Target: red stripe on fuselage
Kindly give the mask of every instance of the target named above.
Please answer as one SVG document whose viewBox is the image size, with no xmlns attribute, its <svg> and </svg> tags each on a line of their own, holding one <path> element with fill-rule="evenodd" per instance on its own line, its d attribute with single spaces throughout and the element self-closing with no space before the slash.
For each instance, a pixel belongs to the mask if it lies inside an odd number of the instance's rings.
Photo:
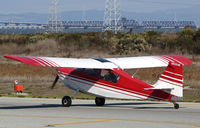
<svg viewBox="0 0 200 128">
<path fill-rule="evenodd" d="M 154 99 L 161 100 L 170 100 L 171 95 L 170 94 L 165 92 L 161 90 L 156 90 L 157 92 L 159 91 L 160 93 L 155 93 L 155 90 L 144 91 L 144 88 L 141 89 L 136 91 L 133 91 L 133 89 L 125 88 L 118 87 L 121 85 L 114 85 L 102 83 L 98 81 L 87 79 L 79 76 L 75 76 L 71 74 L 69 74 L 71 75 L 67 74 L 68 75 L 71 77 L 72 77 L 83 80 L 90 82 L 99 84 L 100 85 L 116 89 L 123 91 L 130 92 L 128 93 L 133 93 L 139 95 L 147 97 Z M 128 87 L 132 86 L 130 85 L 128 86 L 126 87 Z M 138 86 L 139 88 L 139 85 Z M 154 95 L 151 95 L 152 94 Z"/>
<path fill-rule="evenodd" d="M 69 80 L 71 80 L 85 84 L 92 86 L 90 87 L 94 86 L 98 88 L 104 89 L 110 91 L 122 94 L 134 97 L 141 99 L 145 99 L 137 96 L 135 96 L 128 94 L 122 92 L 116 91 L 102 87 L 96 85 L 94 85 L 98 83 L 94 83 L 90 84 L 79 80 L 71 79 Z M 87 82 L 89 82 L 88 80 Z M 113 87 L 112 89 L 114 89 Z M 100 85 L 100 84 L 99 83 L 99 85 Z M 103 85 L 102 84 L 102 86 L 103 86 Z M 120 91 L 121 91 L 121 90 L 120 89 Z M 133 92 L 133 94 L 134 94 L 134 93 Z M 137 94 L 136 93 L 136 95 L 137 95 Z"/>
</svg>

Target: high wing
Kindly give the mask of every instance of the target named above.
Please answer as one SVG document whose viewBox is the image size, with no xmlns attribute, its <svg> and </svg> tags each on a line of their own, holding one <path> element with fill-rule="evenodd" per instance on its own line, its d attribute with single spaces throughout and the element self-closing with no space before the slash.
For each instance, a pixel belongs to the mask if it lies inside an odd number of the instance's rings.
<svg viewBox="0 0 200 128">
<path fill-rule="evenodd" d="M 192 61 L 184 57 L 175 55 L 167 55 L 163 56 L 152 56 L 134 57 L 114 58 L 90 58 L 86 59 L 68 58 L 64 58 L 46 57 L 42 57 L 22 56 L 4 56 L 5 58 L 9 58 L 15 60 L 20 61 L 20 62 L 35 66 L 50 67 L 66 67 L 81 68 L 100 69 L 109 69 L 120 68 L 125 69 L 144 68 L 163 67 L 167 67 L 169 62 L 173 62 L 177 64 L 188 65 L 192 64 Z"/>
<path fill-rule="evenodd" d="M 150 56 L 134 57 L 117 58 L 108 58 L 106 59 L 116 64 L 123 69 L 127 69 L 142 68 L 146 68 L 163 67 L 167 67 L 169 63 L 170 62 L 179 64 L 184 65 L 191 65 L 192 63 L 192 61 L 182 56 L 174 55 L 165 55 L 161 56 Z"/>
<path fill-rule="evenodd" d="M 100 69 L 109 69 L 118 68 L 117 66 L 110 62 L 103 62 L 99 61 L 96 59 L 87 59 L 69 58 L 65 58 L 47 57 L 42 57 L 24 56 L 4 56 L 5 58 L 9 58 L 15 60 L 34 66 L 51 67 L 66 67 L 79 68 L 83 68 Z"/>
</svg>

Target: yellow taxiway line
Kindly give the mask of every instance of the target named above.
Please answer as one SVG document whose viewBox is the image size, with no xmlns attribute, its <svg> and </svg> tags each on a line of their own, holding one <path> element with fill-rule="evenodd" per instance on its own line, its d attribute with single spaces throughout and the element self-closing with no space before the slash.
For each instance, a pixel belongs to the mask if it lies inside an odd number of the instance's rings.
<svg viewBox="0 0 200 128">
<path fill-rule="evenodd" d="M 134 120 L 118 119 L 103 119 L 105 120 L 100 120 L 88 121 L 72 122 L 56 123 L 52 123 L 47 125 L 49 126 L 64 125 L 68 125 L 81 124 L 96 123 L 107 122 L 120 121 L 124 122 L 122 121 L 127 122 L 135 122 L 146 123 L 161 124 L 167 124 L 176 125 L 187 126 L 200 127 L 200 124 L 190 123 L 179 122 L 165 121 L 161 121 L 145 120 Z"/>
<path fill-rule="evenodd" d="M 58 123 L 53 123 L 47 125 L 49 126 L 62 125 L 67 125 L 80 124 L 94 123 L 108 122 L 112 122 L 117 120 L 107 119 L 103 119 L 105 120 L 98 120 L 90 121 L 86 121 L 72 122 Z"/>
</svg>

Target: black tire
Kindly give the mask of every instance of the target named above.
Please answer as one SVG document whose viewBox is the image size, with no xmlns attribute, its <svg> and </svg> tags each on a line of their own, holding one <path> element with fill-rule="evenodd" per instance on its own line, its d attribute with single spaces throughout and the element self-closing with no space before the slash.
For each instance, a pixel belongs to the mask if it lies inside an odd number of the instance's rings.
<svg viewBox="0 0 200 128">
<path fill-rule="evenodd" d="M 177 104 L 174 104 L 174 108 L 177 109 L 179 109 L 179 104 L 175 103 Z"/>
<path fill-rule="evenodd" d="M 64 96 L 62 99 L 62 105 L 65 107 L 70 107 L 72 102 L 71 97 L 67 96 Z"/>
<path fill-rule="evenodd" d="M 101 98 L 97 97 L 95 99 L 96 106 L 104 106 L 105 102 L 105 98 Z"/>
</svg>

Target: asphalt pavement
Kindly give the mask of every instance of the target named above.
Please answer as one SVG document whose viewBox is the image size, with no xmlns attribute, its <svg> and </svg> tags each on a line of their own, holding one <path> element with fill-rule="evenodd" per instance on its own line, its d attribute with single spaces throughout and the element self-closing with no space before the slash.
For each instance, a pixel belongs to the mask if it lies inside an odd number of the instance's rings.
<svg viewBox="0 0 200 128">
<path fill-rule="evenodd" d="M 103 107 L 97 107 L 93 100 L 72 100 L 72 107 L 66 108 L 61 106 L 61 99 L 20 98 L 16 98 L 0 97 L 0 128 L 46 128 L 50 127 L 61 128 L 112 128 L 153 128 L 191 128 L 200 127 L 200 103 L 189 103 L 181 102 L 178 110 L 174 109 L 172 103 L 164 102 L 140 101 L 132 101 L 110 100 L 106 100 L 106 105 Z"/>
</svg>

